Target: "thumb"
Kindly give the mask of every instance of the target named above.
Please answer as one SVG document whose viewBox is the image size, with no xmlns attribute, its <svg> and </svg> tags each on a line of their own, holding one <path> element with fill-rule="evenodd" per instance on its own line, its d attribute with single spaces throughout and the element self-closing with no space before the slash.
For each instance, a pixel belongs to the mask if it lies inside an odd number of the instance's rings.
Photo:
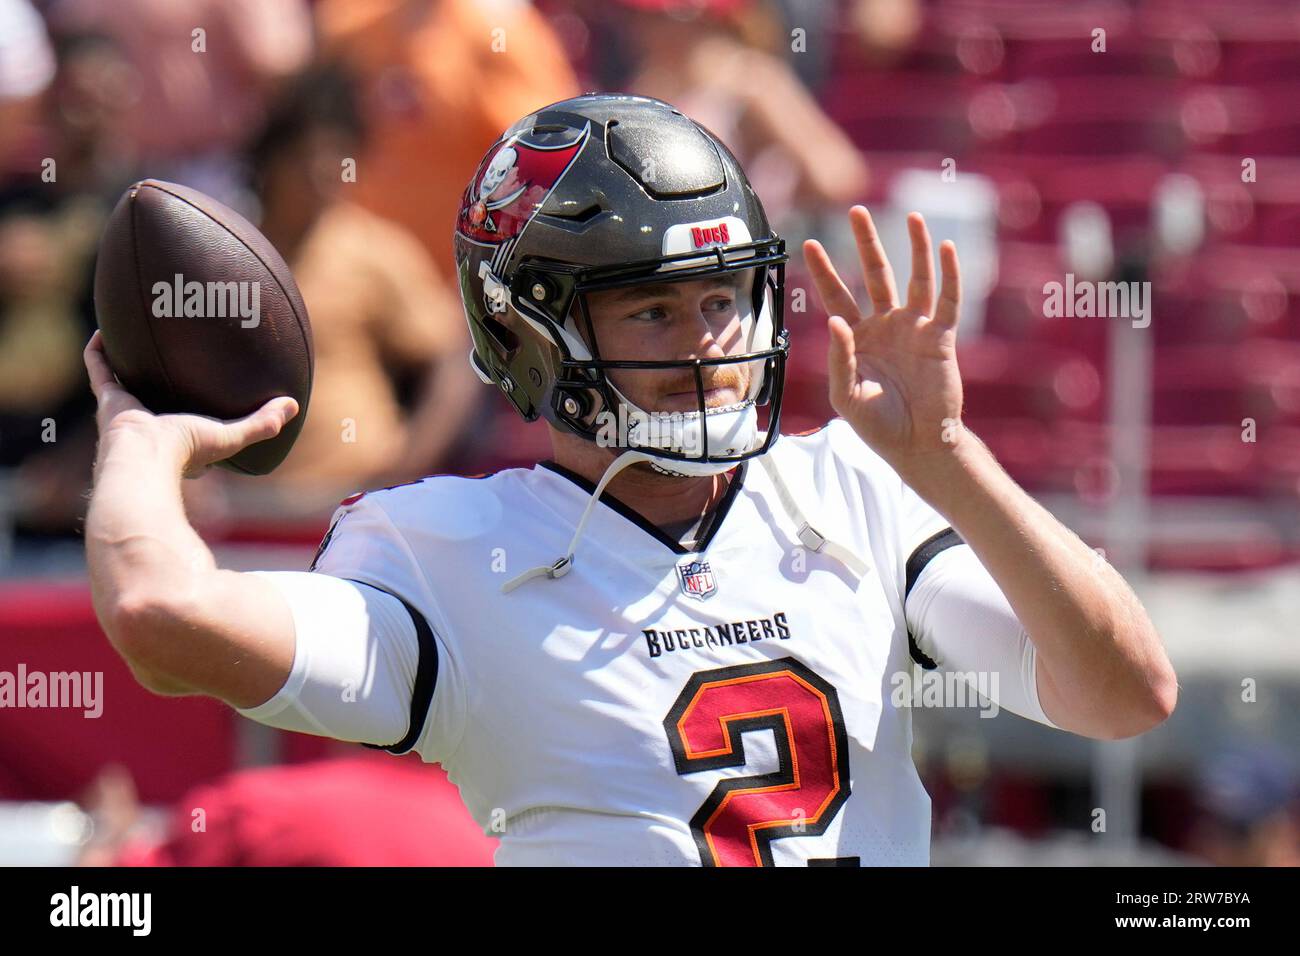
<svg viewBox="0 0 1300 956">
<path fill-rule="evenodd" d="M 828 366 L 829 389 L 833 405 L 848 396 L 856 377 L 856 345 L 853 332 L 848 324 L 841 316 L 833 315 L 828 318 L 829 339 Z"/>
<path fill-rule="evenodd" d="M 292 397 L 279 397 L 270 400 L 249 416 L 222 423 L 216 440 L 218 461 L 231 456 L 248 446 L 275 436 L 299 411 L 298 403 Z"/>
</svg>

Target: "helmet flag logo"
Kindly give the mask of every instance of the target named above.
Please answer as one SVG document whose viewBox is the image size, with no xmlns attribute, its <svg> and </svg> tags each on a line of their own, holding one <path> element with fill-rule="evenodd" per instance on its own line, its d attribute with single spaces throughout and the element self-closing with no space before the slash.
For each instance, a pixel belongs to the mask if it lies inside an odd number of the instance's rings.
<svg viewBox="0 0 1300 956">
<path fill-rule="evenodd" d="M 580 152 L 588 137 L 589 125 L 557 141 L 552 137 L 539 137 L 533 129 L 519 133 L 499 142 L 482 161 L 463 198 L 457 222 L 457 231 L 469 238 L 484 244 L 498 244 L 517 237 L 536 211 L 543 205 L 563 174 Z"/>
</svg>

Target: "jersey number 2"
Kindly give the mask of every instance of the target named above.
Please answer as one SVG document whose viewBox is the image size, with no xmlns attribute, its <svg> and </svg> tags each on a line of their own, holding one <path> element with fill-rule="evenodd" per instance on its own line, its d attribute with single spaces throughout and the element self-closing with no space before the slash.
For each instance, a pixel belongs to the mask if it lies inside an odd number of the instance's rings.
<svg viewBox="0 0 1300 956">
<path fill-rule="evenodd" d="M 690 822 L 704 866 L 774 866 L 771 845 L 776 838 L 822 835 L 850 794 L 847 736 L 836 688 L 794 658 L 788 658 L 701 671 L 692 676 L 663 721 L 679 775 L 746 764 L 742 734 L 753 730 L 772 729 L 780 765 L 773 773 L 729 778 L 720 781 Z M 813 861 L 809 864 L 857 865 L 856 857 Z"/>
</svg>

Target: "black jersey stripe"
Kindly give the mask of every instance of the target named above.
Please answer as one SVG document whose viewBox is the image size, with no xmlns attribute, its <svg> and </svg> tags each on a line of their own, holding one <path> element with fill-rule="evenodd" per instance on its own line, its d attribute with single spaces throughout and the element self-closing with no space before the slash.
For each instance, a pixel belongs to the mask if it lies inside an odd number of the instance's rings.
<svg viewBox="0 0 1300 956">
<path fill-rule="evenodd" d="M 430 709 L 438 675 L 439 658 L 432 630 L 423 614 L 400 596 L 366 582 L 349 579 L 358 584 L 373 588 L 399 600 L 406 609 L 415 627 L 419 649 L 419 659 L 410 708 L 410 714 L 407 734 L 397 743 L 386 745 L 363 743 L 365 747 L 384 750 L 394 754 L 406 754 L 412 749 L 420 737 Z"/>
<path fill-rule="evenodd" d="M 904 608 L 907 599 L 924 569 L 935 556 L 948 548 L 966 543 L 951 527 L 938 532 L 918 545 L 906 562 L 905 571 L 905 588 L 903 598 Z M 913 660 L 920 664 L 923 669 L 930 670 L 937 668 L 938 664 L 922 651 L 909 629 L 908 637 L 909 651 Z"/>
</svg>

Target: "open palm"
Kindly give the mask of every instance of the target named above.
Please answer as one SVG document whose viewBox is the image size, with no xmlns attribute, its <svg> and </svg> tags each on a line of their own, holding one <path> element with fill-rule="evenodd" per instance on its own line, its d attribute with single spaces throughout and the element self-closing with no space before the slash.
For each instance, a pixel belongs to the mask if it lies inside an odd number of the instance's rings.
<svg viewBox="0 0 1300 956">
<path fill-rule="evenodd" d="M 867 209 L 856 205 L 848 213 L 872 307 L 861 308 L 840 277 L 822 245 L 814 239 L 804 243 L 805 259 L 829 319 L 830 345 L 828 360 L 831 407 L 852 425 L 859 436 L 897 470 L 934 452 L 951 448 L 962 410 L 962 389 L 956 357 L 956 331 L 960 301 L 959 267 L 955 247 L 949 240 L 940 245 L 942 287 L 936 304 L 930 235 L 919 212 L 907 217 L 912 249 L 912 268 L 905 305 L 900 305 L 893 274 Z"/>
</svg>

